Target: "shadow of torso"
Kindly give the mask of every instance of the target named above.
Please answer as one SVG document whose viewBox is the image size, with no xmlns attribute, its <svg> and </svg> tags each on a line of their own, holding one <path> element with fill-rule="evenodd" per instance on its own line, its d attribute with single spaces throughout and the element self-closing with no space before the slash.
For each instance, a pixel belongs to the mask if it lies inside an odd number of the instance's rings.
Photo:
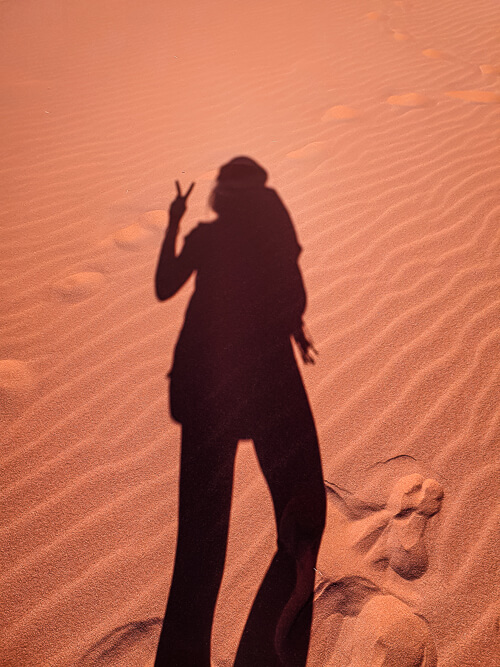
<svg viewBox="0 0 500 667">
<path fill-rule="evenodd" d="M 197 272 L 195 290 L 188 307 L 183 328 L 176 346 L 171 374 L 171 407 L 173 418 L 182 423 L 195 420 L 231 423 L 241 437 L 250 437 L 256 422 L 260 426 L 278 410 L 283 411 L 306 400 L 290 339 L 291 334 L 300 324 L 305 304 L 305 293 L 297 262 L 300 251 L 290 217 L 276 193 L 269 188 L 262 188 L 256 200 L 241 199 L 214 222 L 200 224 L 186 237 L 184 251 L 188 253 Z"/>
</svg>

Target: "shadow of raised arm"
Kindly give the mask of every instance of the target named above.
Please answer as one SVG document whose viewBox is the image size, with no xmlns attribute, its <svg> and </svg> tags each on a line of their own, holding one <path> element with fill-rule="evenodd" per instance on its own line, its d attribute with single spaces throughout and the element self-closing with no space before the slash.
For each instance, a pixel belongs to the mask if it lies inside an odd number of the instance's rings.
<svg viewBox="0 0 500 667">
<path fill-rule="evenodd" d="M 190 260 L 189 254 L 183 250 L 180 255 L 176 256 L 175 248 L 180 222 L 186 210 L 187 199 L 194 186 L 193 182 L 184 196 L 182 193 L 178 181 L 176 181 L 177 195 L 170 206 L 169 215 L 169 222 L 166 235 L 160 253 L 155 278 L 155 289 L 157 298 L 161 301 L 171 298 L 184 284 L 194 270 L 194 266 Z"/>
</svg>

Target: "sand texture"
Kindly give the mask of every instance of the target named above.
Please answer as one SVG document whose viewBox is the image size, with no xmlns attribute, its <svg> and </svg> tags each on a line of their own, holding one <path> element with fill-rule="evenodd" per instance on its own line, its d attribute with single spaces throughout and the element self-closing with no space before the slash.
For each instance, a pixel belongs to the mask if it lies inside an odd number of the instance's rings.
<svg viewBox="0 0 500 667">
<path fill-rule="evenodd" d="M 210 217 L 207 201 L 219 166 L 236 155 L 248 154 L 264 165 L 293 218 L 303 250 L 301 266 L 308 292 L 307 324 L 319 353 L 317 364 L 301 368 L 318 428 L 328 499 L 328 522 L 319 556 L 309 665 L 347 667 L 494 667 L 500 663 L 499 463 L 500 423 L 500 6 L 497 0 L 254 0 L 249 4 L 225 0 L 77 0 L 8 0 L 0 3 L 0 73 L 2 141 L 0 401 L 1 405 L 0 638 L 2 667 L 140 666 L 152 663 L 171 576 L 175 548 L 180 428 L 170 420 L 165 377 L 193 283 L 166 304 L 155 300 L 153 278 L 176 178 L 186 187 L 195 180 L 181 234 Z M 242 442 L 238 451 L 227 561 L 213 629 L 213 665 L 230 667 L 251 603 L 276 545 L 272 506 L 250 442 Z"/>
</svg>

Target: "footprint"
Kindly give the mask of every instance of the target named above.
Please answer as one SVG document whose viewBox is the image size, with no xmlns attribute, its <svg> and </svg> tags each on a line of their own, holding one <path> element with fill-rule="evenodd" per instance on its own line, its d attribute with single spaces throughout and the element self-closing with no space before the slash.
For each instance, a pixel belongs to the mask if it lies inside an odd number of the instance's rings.
<svg viewBox="0 0 500 667">
<path fill-rule="evenodd" d="M 484 64 L 480 65 L 480 69 L 483 74 L 490 75 L 488 74 L 500 75 L 500 65 Z"/>
<path fill-rule="evenodd" d="M 380 11 L 373 11 L 366 14 L 365 13 L 365 18 L 371 21 L 378 22 L 384 22 L 388 20 L 389 20 L 389 16 L 385 13 Z"/>
<path fill-rule="evenodd" d="M 314 614 L 311 632 L 314 645 L 324 648 L 320 663 L 330 667 L 340 664 L 356 667 L 437 667 L 437 651 L 427 621 L 416 613 L 406 604 L 394 596 L 384 592 L 370 580 L 357 576 L 347 576 L 334 581 L 320 579 L 314 592 Z"/>
<path fill-rule="evenodd" d="M 444 494 L 442 487 L 435 479 L 424 479 L 422 475 L 417 473 L 402 478 L 395 484 L 388 500 L 386 508 L 394 516 L 405 514 L 410 510 L 417 510 L 429 518 L 439 511 Z"/>
<path fill-rule="evenodd" d="M 0 361 L 0 391 L 13 396 L 25 394 L 33 389 L 35 385 L 35 379 L 27 363 L 16 359 L 5 359 Z"/>
<path fill-rule="evenodd" d="M 361 117 L 362 113 L 358 110 L 352 107 L 342 105 L 338 105 L 330 108 L 324 113 L 321 119 L 324 123 L 331 120 L 350 120 L 355 119 Z"/>
<path fill-rule="evenodd" d="M 322 646 L 321 664 L 332 667 L 341 663 L 353 667 L 416 667 L 436 667 L 437 653 L 427 622 L 390 591 L 391 578 L 379 577 L 379 572 L 390 567 L 405 579 L 411 580 L 423 574 L 427 567 L 427 556 L 423 542 L 423 535 L 429 518 L 440 510 L 444 493 L 441 485 L 435 479 L 425 479 L 420 473 L 401 477 L 394 485 L 385 505 L 370 503 L 329 482 L 325 482 L 328 502 L 327 524 L 317 568 L 312 633 L 315 645 Z M 325 548 L 335 553 L 332 561 L 323 552 Z"/>
<path fill-rule="evenodd" d="M 315 607 L 315 614 L 317 605 L 319 613 L 321 607 L 328 606 L 330 613 L 339 613 L 345 616 L 354 616 L 360 613 L 361 609 L 372 596 L 380 594 L 380 590 L 373 582 L 360 576 L 353 575 L 346 576 L 332 582 L 327 579 L 320 578 L 316 586 L 314 595 Z"/>
<path fill-rule="evenodd" d="M 119 230 L 114 234 L 112 236 L 114 243 L 121 248 L 129 250 L 134 250 L 139 248 L 145 240 L 149 238 L 150 234 L 149 231 L 137 223 L 135 223 Z"/>
<path fill-rule="evenodd" d="M 468 102 L 482 104 L 500 104 L 500 94 L 492 91 L 476 90 L 463 90 L 461 91 L 449 91 L 445 93 L 448 97 L 459 99 Z"/>
<path fill-rule="evenodd" d="M 53 293 L 62 300 L 72 302 L 77 302 L 86 299 L 98 291 L 103 285 L 106 279 L 101 272 L 80 272 L 68 276 L 57 282 L 52 286 Z"/>
<path fill-rule="evenodd" d="M 342 494 L 327 484 L 327 488 L 330 507 L 336 509 L 338 518 L 334 523 L 335 531 L 346 531 L 343 541 L 350 554 L 351 563 L 356 563 L 361 572 L 374 576 L 375 572 L 381 573 L 390 568 L 407 581 L 421 577 L 426 572 L 428 565 L 428 558 L 423 537 L 429 519 L 440 510 L 444 493 L 442 487 L 435 479 L 425 479 L 420 473 L 403 477 L 396 482 L 385 506 L 372 505 L 358 500 L 353 496 Z M 324 544 L 328 542 L 327 535 Z"/>
<path fill-rule="evenodd" d="M 449 60 L 450 56 L 444 52 L 436 49 L 430 48 L 422 51 L 422 54 L 426 57 L 430 59 L 439 60 Z"/>
<path fill-rule="evenodd" d="M 387 103 L 394 106 L 399 106 L 413 108 L 425 107 L 430 106 L 434 104 L 433 100 L 421 94 L 415 93 L 408 93 L 401 95 L 394 95 L 387 98 Z"/>
<path fill-rule="evenodd" d="M 163 619 L 159 617 L 153 617 L 137 621 L 129 622 L 112 630 L 92 646 L 87 651 L 78 661 L 79 667 L 90 667 L 98 664 L 103 666 L 108 665 L 112 667 L 121 664 L 140 664 L 140 660 L 144 660 L 144 654 L 153 654 L 158 640 L 158 634 Z M 146 665 L 152 663 L 146 662 Z"/>
<path fill-rule="evenodd" d="M 343 644 L 346 642 L 339 641 L 339 634 L 346 635 L 346 627 L 351 625 L 366 603 L 375 595 L 380 595 L 381 591 L 374 583 L 364 577 L 356 576 L 347 576 L 331 579 L 318 575 L 314 593 L 313 604 L 314 611 L 311 632 L 312 645 L 316 647 L 313 660 L 315 664 L 327 665 L 338 664 L 338 658 L 345 653 Z"/>
<path fill-rule="evenodd" d="M 410 608 L 397 598 L 390 595 L 376 595 L 367 602 L 357 617 L 355 623 L 348 628 L 344 636 L 340 635 L 339 640 L 350 648 L 350 661 L 347 667 L 370 667 L 374 666 L 395 667 L 435 667 L 437 663 L 437 654 L 435 645 L 427 622 L 412 612 Z"/>
<path fill-rule="evenodd" d="M 296 160 L 309 159 L 317 156 L 322 153 L 324 148 L 325 142 L 321 141 L 316 142 L 312 142 L 299 149 L 290 152 L 286 154 L 286 157 Z"/>
<path fill-rule="evenodd" d="M 144 213 L 139 216 L 138 220 L 138 224 L 146 229 L 150 229 L 154 231 L 165 231 L 167 226 L 168 220 L 168 214 L 166 210 L 152 210 Z"/>
<path fill-rule="evenodd" d="M 388 553 L 388 565 L 401 577 L 408 580 L 412 580 L 420 577 L 426 572 L 428 565 L 428 558 L 423 537 L 429 519 L 440 510 L 444 494 L 442 486 L 434 479 L 425 479 L 420 475 L 416 474 L 401 479 L 395 486 L 388 501 L 386 509 L 392 514 L 393 518 L 387 529 L 386 549 Z"/>
<path fill-rule="evenodd" d="M 393 37 L 396 41 L 403 42 L 409 41 L 413 39 L 413 37 L 409 34 L 405 32 L 396 29 L 392 31 L 393 33 Z"/>
</svg>

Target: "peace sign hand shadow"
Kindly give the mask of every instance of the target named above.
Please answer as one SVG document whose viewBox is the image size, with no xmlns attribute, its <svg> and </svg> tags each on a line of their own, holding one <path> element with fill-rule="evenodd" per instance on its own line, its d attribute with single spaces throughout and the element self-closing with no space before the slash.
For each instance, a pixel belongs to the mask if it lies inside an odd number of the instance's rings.
<svg viewBox="0 0 500 667">
<path fill-rule="evenodd" d="M 175 183 L 177 191 L 177 196 L 172 202 L 169 209 L 170 217 L 170 222 L 177 224 L 179 223 L 186 210 L 186 204 L 187 200 L 196 183 L 192 182 L 187 191 L 185 195 L 183 195 L 181 189 L 179 181 L 176 180 Z"/>
</svg>

